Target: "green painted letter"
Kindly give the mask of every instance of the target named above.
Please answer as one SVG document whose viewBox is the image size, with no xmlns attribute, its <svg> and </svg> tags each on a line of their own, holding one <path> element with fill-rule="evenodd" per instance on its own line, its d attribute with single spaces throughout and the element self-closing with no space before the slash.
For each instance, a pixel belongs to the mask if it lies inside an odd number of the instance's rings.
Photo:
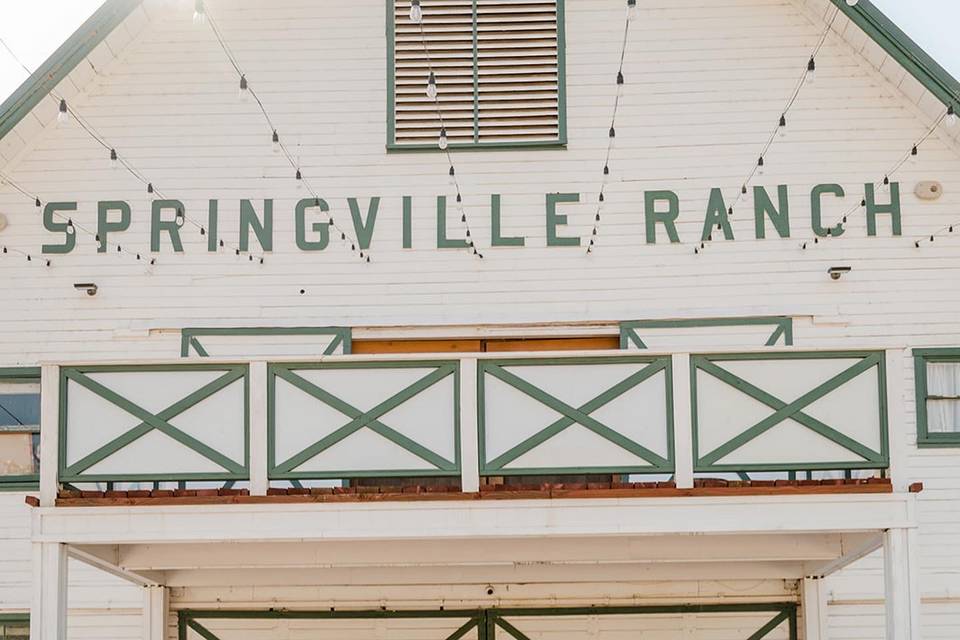
<svg viewBox="0 0 960 640">
<path fill-rule="evenodd" d="M 129 204 L 123 201 L 102 201 L 98 203 L 98 221 L 97 234 L 99 238 L 98 252 L 103 253 L 107 252 L 108 234 L 112 232 L 120 232 L 128 229 L 131 221 L 131 210 Z M 114 210 L 120 211 L 120 221 L 108 222 L 108 212 Z"/>
<path fill-rule="evenodd" d="M 159 252 L 160 248 L 160 235 L 161 231 L 165 231 L 169 233 L 172 246 L 175 252 L 183 252 L 183 247 L 179 232 L 179 226 L 176 220 L 164 221 L 160 218 L 164 209 L 172 209 L 185 215 L 185 209 L 183 203 L 178 200 L 155 200 L 152 204 L 151 243 L 151 252 Z"/>
<path fill-rule="evenodd" d="M 675 226 L 675 222 L 679 214 L 679 199 L 676 193 L 669 191 L 646 191 L 645 196 L 645 213 L 646 243 L 651 244 L 656 244 L 656 223 L 663 223 L 672 244 L 680 242 Z M 656 205 L 658 201 L 664 201 L 668 203 L 668 210 L 664 212 L 656 212 Z"/>
<path fill-rule="evenodd" d="M 579 193 L 554 193 L 546 195 L 546 224 L 547 246 L 579 246 L 581 242 L 580 237 L 558 237 L 557 232 L 558 226 L 567 224 L 567 215 L 562 215 L 557 213 L 557 204 L 565 202 L 579 202 L 580 198 Z"/>
<path fill-rule="evenodd" d="M 402 248 L 411 248 L 412 244 L 412 198 L 409 196 L 402 196 Z"/>
<path fill-rule="evenodd" d="M 366 220 L 362 221 L 360 217 L 360 208 L 357 198 L 348 198 L 348 202 L 351 212 L 353 223 L 360 249 L 365 250 L 370 247 L 379 207 L 380 197 L 371 197 L 368 207 Z"/>
<path fill-rule="evenodd" d="M 262 224 L 250 200 L 241 200 L 240 207 L 240 217 L 239 246 L 240 250 L 245 252 L 249 250 L 249 231 L 253 230 L 262 249 L 267 252 L 272 251 L 273 227 L 273 199 L 264 199 L 263 204 L 264 215 Z"/>
<path fill-rule="evenodd" d="M 467 240 L 457 239 L 448 239 L 446 233 L 446 196 L 437 196 L 437 248 L 468 248 Z"/>
<path fill-rule="evenodd" d="M 208 237 L 208 252 L 216 252 L 218 247 L 218 201 L 212 198 L 208 203 L 208 226 L 206 230 Z"/>
<path fill-rule="evenodd" d="M 889 187 L 891 202 L 887 205 L 880 205 L 876 203 L 875 196 L 875 187 L 873 183 L 865 185 L 865 193 L 868 236 L 877 236 L 877 231 L 876 216 L 879 214 L 891 214 L 892 218 L 892 231 L 894 236 L 899 236 L 902 234 L 901 229 L 901 214 L 899 182 L 890 182 Z"/>
<path fill-rule="evenodd" d="M 755 231 L 756 239 L 765 239 L 765 217 L 769 217 L 778 235 L 782 238 L 790 238 L 789 210 L 788 187 L 784 185 L 778 185 L 778 208 L 774 206 L 765 188 L 760 186 L 754 186 Z"/>
<path fill-rule="evenodd" d="M 713 188 L 710 194 L 704 222 L 701 241 L 706 241 L 712 238 L 714 227 L 718 227 L 717 231 L 722 230 L 726 240 L 734 240 L 733 232 L 728 219 L 728 211 L 720 188 Z"/>
<path fill-rule="evenodd" d="M 54 221 L 54 213 L 57 211 L 76 211 L 77 207 L 77 202 L 61 202 L 57 203 L 51 202 L 45 205 L 43 212 L 43 224 L 45 229 L 52 232 L 64 233 L 64 240 L 63 244 L 46 244 L 42 245 L 42 253 L 47 254 L 65 254 L 70 252 L 75 248 L 76 242 L 76 231 L 68 232 L 70 226 L 68 222 L 59 223 Z"/>
<path fill-rule="evenodd" d="M 844 189 L 838 184 L 821 184 L 814 187 L 811 193 L 811 227 L 817 237 L 825 237 L 829 235 L 836 236 L 842 235 L 845 231 L 843 225 L 839 224 L 829 230 L 822 227 L 822 194 L 832 194 L 838 197 L 844 197 L 845 193 Z"/>
<path fill-rule="evenodd" d="M 308 208 L 318 208 L 322 212 L 330 211 L 326 201 L 322 199 L 307 198 L 299 201 L 295 208 L 296 242 L 298 248 L 305 251 L 317 251 L 325 249 L 329 242 L 329 223 L 325 221 L 311 223 L 311 230 L 319 235 L 319 239 L 314 241 L 307 241 L 306 236 L 305 214 Z"/>
<path fill-rule="evenodd" d="M 491 246 L 525 246 L 525 237 L 501 237 L 501 198 L 500 194 L 491 194 L 491 233 L 492 237 Z"/>
</svg>

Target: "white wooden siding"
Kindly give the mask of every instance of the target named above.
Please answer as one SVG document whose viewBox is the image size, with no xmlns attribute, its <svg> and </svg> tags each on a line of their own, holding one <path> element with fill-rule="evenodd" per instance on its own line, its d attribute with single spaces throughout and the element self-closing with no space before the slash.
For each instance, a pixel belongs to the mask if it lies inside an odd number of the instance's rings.
<svg viewBox="0 0 960 640">
<path fill-rule="evenodd" d="M 614 92 L 622 0 L 566 0 L 568 146 L 565 150 L 456 153 L 455 159 L 468 215 L 486 259 L 478 262 L 463 251 L 435 249 L 435 195 L 452 194 L 441 154 L 386 154 L 385 2 L 379 0 L 316 4 L 299 0 L 210 0 L 207 4 L 304 171 L 342 225 L 350 224 L 346 197 L 382 196 L 369 264 L 362 264 L 336 241 L 321 254 L 295 249 L 292 208 L 298 197 L 291 167 L 270 152 L 270 131 L 254 105 L 237 102 L 235 76 L 208 29 L 191 26 L 189 3 L 148 3 L 92 54 L 97 74 L 83 64 L 72 74 L 83 93 L 58 88 L 93 126 L 165 193 L 185 201 L 189 217 L 205 221 L 207 198 L 220 198 L 221 234 L 235 243 L 239 198 L 275 198 L 275 250 L 262 266 L 205 251 L 206 238 L 184 227 L 185 255 L 172 255 L 166 242 L 151 276 L 128 258 L 95 254 L 93 239 L 81 235 L 77 251 L 46 269 L 10 255 L 0 257 L 0 365 L 34 364 L 43 360 L 177 356 L 183 326 L 446 325 L 612 321 L 647 318 L 783 315 L 799 317 L 794 338 L 798 346 L 876 345 L 880 347 L 960 344 L 960 237 L 947 237 L 917 251 L 911 241 L 960 218 L 960 160 L 954 132 L 940 131 L 921 147 L 919 163 L 901 170 L 904 238 L 891 238 L 888 218 L 880 216 L 880 238 L 867 238 L 862 213 L 852 215 L 846 236 L 801 252 L 809 231 L 809 189 L 819 182 L 840 182 L 856 203 L 864 183 L 879 179 L 928 127 L 938 107 L 843 17 L 819 54 L 817 83 L 804 88 L 788 119 L 788 137 L 773 144 L 762 185 L 789 184 L 792 239 L 753 240 L 753 216 L 739 206 L 732 222 L 738 241 L 714 243 L 695 257 L 710 187 L 735 197 L 822 31 L 826 0 L 656 0 L 640 3 L 623 67 L 626 79 L 597 250 L 588 258 L 580 248 L 545 248 L 544 193 L 579 192 L 582 203 L 562 206 L 570 221 L 561 234 L 587 236 L 591 228 Z M 127 199 L 134 208 L 131 230 L 110 238 L 135 251 L 148 251 L 148 194 L 129 174 L 110 170 L 105 151 L 74 126 L 40 128 L 54 115 L 47 105 L 0 143 L 0 167 L 45 201 L 78 199 L 77 222 L 93 226 L 99 199 Z M 909 451 L 910 479 L 926 482 L 921 499 L 922 582 L 928 638 L 953 638 L 960 615 L 960 552 L 954 551 L 960 484 L 960 451 L 915 449 L 912 368 L 907 358 L 903 399 L 907 414 L 898 443 Z M 830 624 L 840 638 L 879 638 L 884 622 L 876 603 L 880 575 L 875 558 L 834 578 Z M 5 536 L 0 604 L 21 610 L 29 568 L 22 494 L 3 496 Z M 641 202 L 646 189 L 675 189 L 681 197 L 680 244 L 646 245 Z M 8 188 L 1 188 L 0 209 L 10 220 L 0 242 L 31 252 L 56 238 L 42 231 L 34 205 Z M 503 195 L 503 234 L 527 236 L 525 248 L 489 248 L 489 194 Z M 414 196 L 413 249 L 401 249 L 401 197 Z M 279 589 L 242 596 L 246 604 L 311 600 Z M 920 180 L 942 181 L 945 195 L 937 202 L 921 202 L 911 194 Z M 89 601 L 128 610 L 140 601 L 99 588 Z M 71 285 L 95 281 L 101 292 L 91 299 Z M 825 275 L 834 264 L 854 270 L 835 283 Z M 209 594 L 180 594 L 180 603 L 215 601 Z M 824 221 L 833 221 L 845 207 L 828 202 Z M 451 213 L 450 236 L 462 230 Z"/>
</svg>

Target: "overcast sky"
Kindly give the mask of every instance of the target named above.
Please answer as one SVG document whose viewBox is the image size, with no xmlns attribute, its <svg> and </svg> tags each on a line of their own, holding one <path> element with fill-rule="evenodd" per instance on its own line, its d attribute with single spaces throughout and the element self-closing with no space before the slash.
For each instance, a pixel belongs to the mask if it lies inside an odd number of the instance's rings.
<svg viewBox="0 0 960 640">
<path fill-rule="evenodd" d="M 101 4 L 102 0 L 1 0 L 3 16 L 0 25 L 0 37 L 30 69 L 34 69 L 41 63 Z M 874 3 L 956 77 L 960 78 L 960 49 L 955 36 L 950 33 L 960 22 L 960 0 L 873 0 Z M 8 52 L 0 49 L 0 99 L 4 99 L 20 85 L 27 75 L 23 69 L 12 60 Z"/>
</svg>

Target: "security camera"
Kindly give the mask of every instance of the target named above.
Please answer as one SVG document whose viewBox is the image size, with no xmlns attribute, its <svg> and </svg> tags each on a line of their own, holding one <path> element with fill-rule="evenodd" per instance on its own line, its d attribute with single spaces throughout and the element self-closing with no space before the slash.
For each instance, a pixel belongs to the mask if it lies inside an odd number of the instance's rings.
<svg viewBox="0 0 960 640">
<path fill-rule="evenodd" d="M 852 268 L 848 266 L 836 266 L 828 269 L 828 273 L 833 280 L 838 280 L 845 274 L 850 272 Z"/>
<path fill-rule="evenodd" d="M 98 286 L 94 283 L 74 283 L 74 288 L 79 291 L 86 291 L 88 296 L 95 296 L 98 291 Z"/>
</svg>

